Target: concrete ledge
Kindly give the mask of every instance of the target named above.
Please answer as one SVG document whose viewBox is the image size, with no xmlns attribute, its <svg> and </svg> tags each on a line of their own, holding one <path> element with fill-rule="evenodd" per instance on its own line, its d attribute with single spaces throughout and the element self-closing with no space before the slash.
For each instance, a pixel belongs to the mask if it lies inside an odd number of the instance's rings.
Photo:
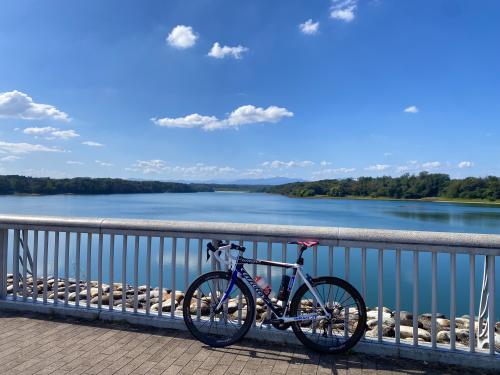
<svg viewBox="0 0 500 375">
<path fill-rule="evenodd" d="M 59 217 L 16 215 L 0 215 L 0 229 L 30 229 L 87 232 L 109 234 L 119 234 L 186 237 L 197 238 L 232 238 L 240 240 L 267 240 L 279 242 L 295 239 L 318 239 L 323 245 L 346 246 L 357 246 L 394 249 L 397 248 L 427 251 L 443 247 L 448 252 L 458 251 L 480 253 L 486 255 L 500 256 L 500 235 L 391 230 L 324 227 L 257 224 L 194 222 L 99 218 Z"/>
<path fill-rule="evenodd" d="M 500 355 L 491 355 L 477 352 L 473 353 L 457 350 L 453 351 L 439 348 L 435 349 L 423 346 L 415 347 L 409 344 L 396 345 L 390 342 L 379 343 L 371 340 L 363 340 L 353 348 L 353 352 L 375 355 L 449 364 L 488 370 L 500 370 Z M 73 306 L 46 304 L 40 302 L 30 303 L 8 300 L 0 300 L 0 310 L 5 310 L 23 312 L 32 312 L 63 317 L 72 317 L 89 320 L 98 320 L 129 323 L 134 325 L 182 330 L 186 330 L 183 319 L 160 318 L 156 316 L 148 316 L 144 314 L 113 312 L 106 310 L 99 311 L 95 308 L 77 308 Z M 245 337 L 258 341 L 283 345 L 301 345 L 300 341 L 290 332 L 271 330 L 265 328 L 253 327 Z"/>
</svg>

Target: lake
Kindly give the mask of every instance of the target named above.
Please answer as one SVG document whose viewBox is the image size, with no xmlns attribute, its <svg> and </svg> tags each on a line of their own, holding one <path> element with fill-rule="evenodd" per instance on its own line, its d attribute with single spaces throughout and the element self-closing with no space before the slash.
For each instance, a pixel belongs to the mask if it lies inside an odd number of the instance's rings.
<svg viewBox="0 0 500 375">
<path fill-rule="evenodd" d="M 257 193 L 218 192 L 214 193 L 110 195 L 84 196 L 72 195 L 40 196 L 0 196 L 0 213 L 92 217 L 107 217 L 226 222 L 329 226 L 458 232 L 492 233 L 500 234 L 500 206 L 408 201 L 356 200 L 303 199 Z M 457 255 L 457 315 L 468 314 L 468 255 Z M 449 256 L 441 253 L 438 257 L 438 309 L 449 316 Z M 420 257 L 420 312 L 430 312 L 430 253 L 423 253 Z M 402 309 L 412 310 L 412 252 L 403 252 L 401 261 L 402 271 Z M 394 251 L 387 251 L 384 260 L 384 304 L 394 308 Z M 367 254 L 367 304 L 371 306 L 377 302 L 376 279 L 377 251 L 368 249 Z M 351 249 L 350 280 L 360 289 L 361 249 Z M 344 251 L 339 249 L 334 251 L 334 274 L 344 278 Z M 476 296 L 479 296 L 483 262 L 482 257 L 476 257 Z M 322 258 L 328 255 L 319 254 L 318 274 L 326 273 L 328 268 Z M 273 290 L 278 288 L 281 269 L 273 273 Z M 116 244 L 116 265 L 120 264 L 120 243 Z M 265 257 L 265 244 L 259 247 L 259 257 Z M 182 267 L 183 258 L 181 249 L 178 258 L 178 267 Z M 182 272 L 178 271 L 178 285 L 183 285 Z M 500 291 L 500 277 L 496 277 L 496 292 Z M 500 263 L 497 256 L 496 275 L 500 275 Z M 305 263 L 310 265 L 311 257 L 310 251 Z M 156 280 L 155 267 L 151 279 Z M 281 247 L 275 252 L 281 256 Z M 191 271 L 190 279 L 197 275 Z M 141 272 L 140 283 L 145 279 Z M 169 264 L 164 264 L 167 273 Z M 294 256 L 289 254 L 289 262 Z M 63 264 L 60 260 L 60 273 Z M 116 276 L 119 281 L 119 272 Z"/>
</svg>

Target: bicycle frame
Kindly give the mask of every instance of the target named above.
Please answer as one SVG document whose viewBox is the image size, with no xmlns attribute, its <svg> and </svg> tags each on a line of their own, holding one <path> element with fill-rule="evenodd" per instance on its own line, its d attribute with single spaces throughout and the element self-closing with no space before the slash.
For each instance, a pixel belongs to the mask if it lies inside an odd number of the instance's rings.
<svg viewBox="0 0 500 375">
<path fill-rule="evenodd" d="M 219 248 L 219 252 L 225 251 L 230 261 L 232 272 L 232 277 L 227 289 L 224 294 L 216 309 L 220 309 L 222 305 L 228 298 L 239 274 L 253 288 L 255 292 L 264 302 L 276 317 L 284 323 L 305 320 L 316 320 L 319 318 L 330 318 L 331 314 L 327 310 L 324 303 L 314 288 L 311 283 L 311 275 L 302 273 L 302 265 L 295 263 L 287 263 L 264 260 L 252 259 L 245 258 L 240 254 L 237 258 L 230 256 L 230 248 Z M 293 268 L 293 273 L 288 288 L 288 298 L 283 302 L 284 310 L 281 316 L 269 298 L 257 284 L 244 268 L 244 264 L 262 265 L 283 268 Z M 325 315 L 319 315 L 316 313 L 303 315 L 299 317 L 286 317 L 288 310 L 288 303 L 291 297 L 291 293 L 298 277 L 301 278 L 307 286 L 313 296 L 319 303 Z M 229 261 L 223 260 L 218 256 L 215 257 L 222 263 L 229 263 Z"/>
</svg>

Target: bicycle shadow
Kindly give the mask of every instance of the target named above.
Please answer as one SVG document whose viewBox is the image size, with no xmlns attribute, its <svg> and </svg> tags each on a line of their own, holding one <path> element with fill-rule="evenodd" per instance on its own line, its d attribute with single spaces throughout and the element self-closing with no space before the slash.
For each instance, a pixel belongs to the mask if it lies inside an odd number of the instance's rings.
<svg viewBox="0 0 500 375">
<path fill-rule="evenodd" d="M 441 364 L 431 364 L 426 362 L 397 358 L 376 356 L 357 353 L 351 353 L 336 355 L 320 354 L 304 347 L 298 346 L 282 346 L 259 342 L 249 339 L 245 339 L 231 347 L 219 348 L 204 346 L 203 349 L 218 353 L 233 354 L 244 360 L 248 356 L 245 367 L 250 370 L 255 369 L 262 373 L 305 373 L 342 375 L 353 374 L 408 374 L 412 375 L 449 374 L 463 375 L 464 373 L 471 374 L 485 374 L 480 371 Z"/>
</svg>

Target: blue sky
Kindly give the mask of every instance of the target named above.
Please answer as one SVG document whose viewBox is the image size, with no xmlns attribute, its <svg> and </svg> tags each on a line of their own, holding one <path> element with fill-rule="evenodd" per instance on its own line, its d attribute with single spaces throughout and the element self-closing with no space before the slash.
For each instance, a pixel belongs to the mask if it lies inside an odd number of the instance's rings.
<svg viewBox="0 0 500 375">
<path fill-rule="evenodd" d="M 500 148 L 498 144 L 500 128 L 500 2 L 496 1 L 296 0 L 270 0 L 90 1 L 51 1 L 3 1 L 0 6 L 0 173 L 58 177 L 101 176 L 171 180 L 219 180 L 284 176 L 310 179 L 392 175 L 422 171 L 443 172 L 460 177 L 469 176 L 500 175 Z"/>
</svg>

